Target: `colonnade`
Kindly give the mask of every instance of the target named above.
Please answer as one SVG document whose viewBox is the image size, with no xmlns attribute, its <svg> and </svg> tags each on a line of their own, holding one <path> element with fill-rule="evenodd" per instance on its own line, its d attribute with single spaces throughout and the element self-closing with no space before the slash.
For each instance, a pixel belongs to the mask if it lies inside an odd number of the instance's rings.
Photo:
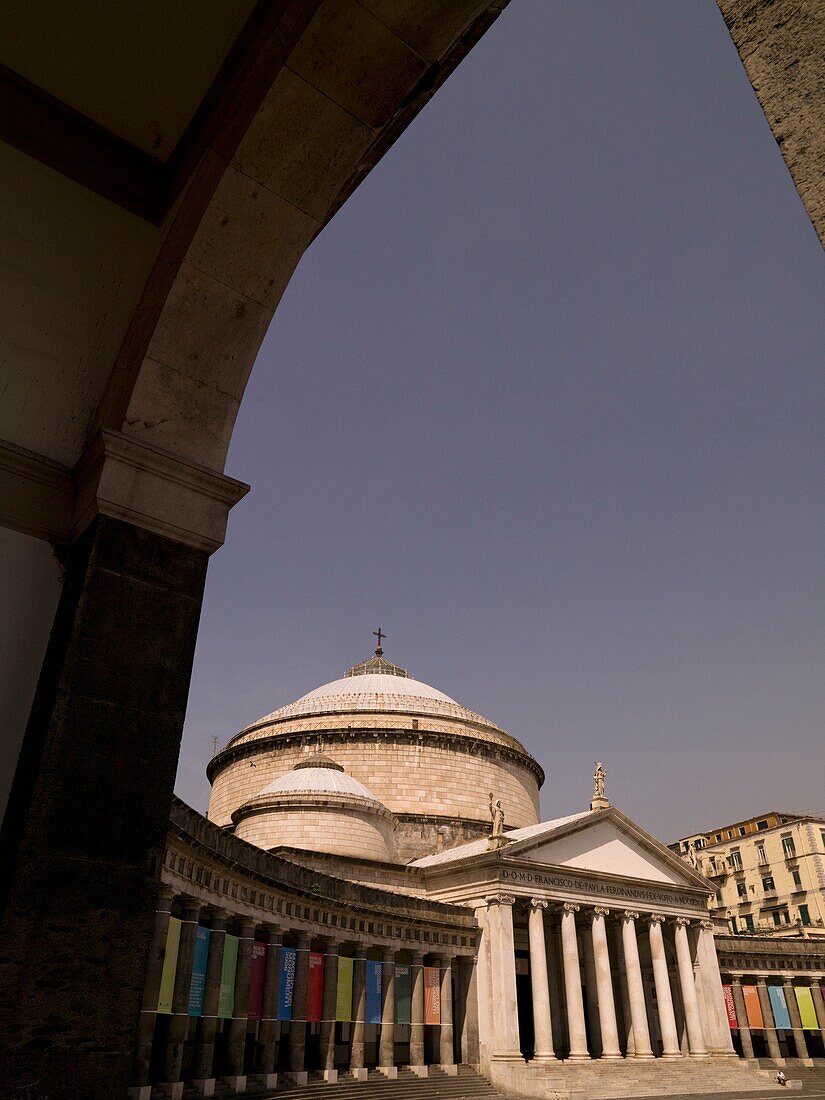
<svg viewBox="0 0 825 1100">
<path fill-rule="evenodd" d="M 481 1015 L 482 1063 L 528 1060 L 537 1065 L 565 1060 L 572 1063 L 598 1058 L 609 1060 L 726 1056 L 734 1054 L 725 1010 L 711 922 L 605 906 L 560 903 L 499 893 L 486 897 L 484 907 L 475 911 L 483 932 L 478 959 L 480 985 L 486 990 L 493 1010 Z M 526 909 L 527 937 L 534 1040 L 532 1053 L 525 1045 L 519 1027 L 514 908 L 520 923 Z M 649 964 L 643 968 L 639 950 L 640 933 L 645 933 L 649 946 Z"/>
<path fill-rule="evenodd" d="M 189 898 L 176 898 L 165 886 L 158 897 L 154 936 L 149 959 L 131 1094 L 137 1100 L 147 1100 L 158 1083 L 173 1097 L 182 1096 L 184 1081 L 205 1095 L 212 1095 L 218 1077 L 237 1091 L 244 1091 L 250 1078 L 274 1087 L 279 1070 L 301 1083 L 312 1068 L 333 1082 L 343 1070 L 363 1080 L 372 1064 L 387 1077 L 397 1076 L 397 1064 L 407 1065 L 415 1072 L 426 1075 L 428 1061 L 455 1073 L 454 1001 L 461 1015 L 460 1043 L 477 1062 L 478 1029 L 475 996 L 465 994 L 474 984 L 463 971 L 472 967 L 472 956 L 433 946 L 433 952 L 385 946 L 374 948 L 359 940 L 259 923 Z M 367 1009 L 368 955 L 381 962 L 380 1023 L 369 1023 Z M 409 970 L 408 1010 L 403 1042 L 395 1043 L 398 1026 L 396 997 L 396 963 Z M 164 982 L 169 982 L 167 950 L 173 906 L 179 926 L 170 1011 L 159 1010 Z M 191 1013 L 198 928 L 209 928 L 208 943 L 197 1014 Z M 321 1011 L 308 1021 L 310 958 L 323 955 Z M 288 1017 L 283 1015 L 281 953 L 287 947 L 293 959 Z M 237 943 L 231 994 L 227 993 L 224 954 L 229 930 Z M 252 1017 L 253 955 L 263 958 L 262 988 L 257 989 L 257 1010 Z M 346 1007 L 342 1008 L 338 961 L 345 958 L 351 966 L 351 986 L 347 983 Z M 429 1011 L 425 1011 L 425 976 L 430 984 Z M 308 1055 L 307 1038 L 313 1033 L 312 1059 Z"/>
<path fill-rule="evenodd" d="M 743 1057 L 747 1059 L 766 1055 L 777 1064 L 785 1063 L 784 1046 L 792 1056 L 805 1060 L 825 1055 L 825 997 L 823 993 L 823 977 L 772 978 L 766 974 L 756 973 L 723 979 L 730 992 L 732 1013 L 729 1018 L 730 1026 L 736 1028 Z M 771 988 L 781 990 L 781 1003 L 786 1006 L 789 1028 L 777 1020 Z M 797 994 L 798 990 L 807 990 L 814 1016 L 803 1021 Z M 793 1040 L 793 1054 L 786 1046 L 788 1038 Z M 763 1044 L 759 1050 L 754 1047 L 754 1038 Z"/>
</svg>

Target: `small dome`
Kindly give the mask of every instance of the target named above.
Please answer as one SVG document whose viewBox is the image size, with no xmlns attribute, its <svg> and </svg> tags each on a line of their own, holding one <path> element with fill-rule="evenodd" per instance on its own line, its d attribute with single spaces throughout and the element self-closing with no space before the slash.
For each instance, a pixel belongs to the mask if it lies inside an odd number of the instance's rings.
<svg viewBox="0 0 825 1100">
<path fill-rule="evenodd" d="M 315 764 L 315 758 L 311 757 L 305 761 L 300 762 L 294 769 L 270 783 L 259 792 L 259 796 L 278 794 L 335 794 L 356 796 L 381 805 L 375 795 L 361 783 L 333 761 L 320 764 Z"/>
</svg>

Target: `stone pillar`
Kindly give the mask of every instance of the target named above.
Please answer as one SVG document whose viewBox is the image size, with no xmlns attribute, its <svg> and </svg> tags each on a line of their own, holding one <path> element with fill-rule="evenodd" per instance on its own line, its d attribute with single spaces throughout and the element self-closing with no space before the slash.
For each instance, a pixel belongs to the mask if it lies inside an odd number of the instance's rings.
<svg viewBox="0 0 825 1100">
<path fill-rule="evenodd" d="M 305 933 L 300 933 L 297 940 L 295 976 L 293 994 L 291 1022 L 289 1036 L 289 1057 L 290 1073 L 302 1073 L 305 1069 L 307 990 L 309 960 L 309 936 Z"/>
<path fill-rule="evenodd" d="M 662 928 L 665 917 L 656 913 L 649 916 L 649 938 L 660 1030 L 662 1035 L 663 1051 L 662 1057 L 667 1059 L 680 1058 L 681 1054 L 675 1016 Z"/>
<path fill-rule="evenodd" d="M 152 1046 L 171 909 L 173 892 L 169 886 L 161 885 L 158 890 L 156 903 L 154 931 L 149 952 L 136 1050 L 132 1077 L 133 1085 L 138 1089 L 148 1087 Z"/>
<path fill-rule="evenodd" d="M 791 1022 L 797 1058 L 802 1060 L 806 1064 L 814 1065 L 807 1048 L 805 1035 L 792 981 L 786 979 L 783 983 L 785 997 Z"/>
<path fill-rule="evenodd" d="M 422 1069 L 425 1065 L 424 1054 L 424 998 L 423 953 L 415 951 L 410 953 L 411 985 L 411 1017 L 410 1040 L 410 1067 L 416 1070 Z"/>
<path fill-rule="evenodd" d="M 486 898 L 488 906 L 488 918 L 493 934 L 491 940 L 491 963 L 493 991 L 494 1047 L 491 1060 L 499 1061 L 522 1062 L 519 1039 L 512 908 L 515 901 L 515 896 L 499 893 Z"/>
<path fill-rule="evenodd" d="M 477 1066 L 480 1060 L 479 1045 L 479 1020 L 478 971 L 475 958 L 463 956 L 458 961 L 460 980 L 459 986 L 463 997 L 463 1017 L 460 1038 L 461 1063 Z"/>
<path fill-rule="evenodd" d="M 744 1058 L 750 1060 L 754 1060 L 754 1052 L 741 980 L 734 977 L 731 981 L 731 986 L 738 1027 Z"/>
<path fill-rule="evenodd" d="M 771 1003 L 767 988 L 766 978 L 760 975 L 757 980 L 757 989 L 764 1022 L 765 1035 L 769 1051 L 769 1057 L 777 1064 L 781 1065 L 785 1064 L 785 1060 L 782 1056 L 780 1047 Z"/>
<path fill-rule="evenodd" d="M 385 1069 L 394 1067 L 395 998 L 395 952 L 391 949 L 384 949 L 382 953 L 382 967 L 381 971 L 382 985 L 382 1009 L 378 1057 L 378 1066 Z"/>
<path fill-rule="evenodd" d="M 439 1063 L 442 1069 L 455 1066 L 454 1048 L 452 958 L 449 954 L 442 957 L 440 965 L 441 969 L 440 1002 L 441 1022 L 439 1036 Z"/>
<path fill-rule="evenodd" d="M 623 931 L 620 923 L 615 923 L 614 928 L 614 949 L 617 962 L 616 973 L 620 1004 L 622 1025 L 620 1047 L 628 1058 L 633 1057 L 635 1053 L 635 1048 L 630 1007 L 626 968 L 624 960 Z"/>
<path fill-rule="evenodd" d="M 332 1082 L 337 1081 L 337 1073 L 335 1069 L 335 1041 L 338 969 L 338 944 L 330 939 L 325 946 L 322 1022 L 320 1028 L 320 1050 L 324 1071 L 325 1080 Z"/>
<path fill-rule="evenodd" d="M 239 1089 L 245 1088 L 245 1052 L 248 1021 L 248 1008 L 251 973 L 251 959 L 255 928 L 255 921 L 244 917 L 240 925 L 237 963 L 235 976 L 233 1016 L 229 1025 L 228 1048 L 228 1082 Z"/>
<path fill-rule="evenodd" d="M 364 1070 L 365 1050 L 364 1030 L 365 1024 L 365 967 L 366 951 L 363 945 L 357 944 L 353 960 L 353 1015 L 350 1066 L 353 1071 L 359 1072 Z"/>
<path fill-rule="evenodd" d="M 621 1058 L 614 999 L 611 969 L 605 921 L 610 909 L 596 906 L 592 911 L 591 934 L 602 1046 L 601 1058 L 611 1060 Z"/>
<path fill-rule="evenodd" d="M 537 1064 L 555 1061 L 551 1019 L 546 947 L 544 929 L 544 914 L 548 903 L 544 900 L 533 898 L 530 902 L 528 923 L 531 987 L 534 1023 L 535 1049 L 532 1061 Z"/>
<path fill-rule="evenodd" d="M 164 1067 L 164 1081 L 173 1084 L 179 1082 L 180 1078 L 184 1046 L 189 1021 L 188 1007 L 199 913 L 201 908 L 201 902 L 186 898 L 182 904 L 182 918 L 171 1015 L 168 1028 Z"/>
<path fill-rule="evenodd" d="M 693 964 L 688 936 L 689 919 L 679 917 L 675 922 L 675 942 L 682 1000 L 688 1034 L 691 1057 L 708 1057 L 695 983 Z"/>
<path fill-rule="evenodd" d="M 163 858 L 208 556 L 208 552 L 100 514 L 67 551 L 64 582 L 0 832 L 0 1032 L 3 1036 L 3 1087 L 10 1095 L 36 1085 L 42 1093 L 68 1100 L 104 1100 L 127 1093 L 136 1047 L 146 1047 L 140 1024 L 147 960 L 155 949 L 157 877 Z M 31 975 L 38 974 L 38 995 L 33 995 Z"/>
<path fill-rule="evenodd" d="M 579 906 L 571 903 L 564 903 L 561 920 L 561 930 L 566 1010 L 570 1048 L 568 1060 L 573 1062 L 589 1060 L 583 1001 L 576 929 L 575 915 L 579 910 Z"/>
<path fill-rule="evenodd" d="M 592 1058 L 597 1059 L 601 1056 L 602 1043 L 593 947 L 589 916 L 577 928 L 579 953 L 584 977 L 584 991 L 583 995 L 586 1019 L 589 1026 L 589 1049 Z"/>
<path fill-rule="evenodd" d="M 630 1013 L 632 1022 L 634 1041 L 634 1057 L 638 1059 L 648 1059 L 653 1057 L 650 1040 L 644 989 L 639 956 L 635 921 L 640 917 L 637 911 L 625 910 L 622 919 L 622 940 Z"/>
<path fill-rule="evenodd" d="M 256 1072 L 267 1077 L 275 1074 L 279 1024 L 277 1018 L 279 970 L 279 957 L 282 934 L 279 928 L 270 925 L 267 930 L 267 949 L 262 1010 L 256 1053 Z M 270 1083 L 264 1082 L 268 1088 Z"/>
<path fill-rule="evenodd" d="M 823 978 L 814 978 L 809 980 L 811 994 L 818 1026 L 823 1042 L 825 1042 L 825 997 L 823 997 L 822 984 Z"/>
<path fill-rule="evenodd" d="M 697 953 L 701 978 L 701 987 L 704 1007 L 711 1038 L 709 1045 L 711 1053 L 715 1056 L 735 1057 L 730 1028 L 728 1023 L 713 930 L 713 921 L 705 920 L 698 923 Z"/>
<path fill-rule="evenodd" d="M 213 1080 L 214 1045 L 217 1028 L 217 1014 L 228 912 L 217 908 L 210 913 L 210 938 L 205 979 L 202 1015 L 199 1022 L 198 1038 L 195 1045 L 193 1067 L 193 1078 L 200 1082 Z"/>
</svg>

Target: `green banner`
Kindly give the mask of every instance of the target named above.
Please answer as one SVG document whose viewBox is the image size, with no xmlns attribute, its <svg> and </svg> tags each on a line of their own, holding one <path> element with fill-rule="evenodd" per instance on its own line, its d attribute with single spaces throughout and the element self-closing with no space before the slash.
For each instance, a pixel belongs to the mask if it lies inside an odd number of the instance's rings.
<svg viewBox="0 0 825 1100">
<path fill-rule="evenodd" d="M 172 1010 L 172 1002 L 173 998 L 181 929 L 181 920 L 170 916 L 166 942 L 157 1009 L 158 1013 L 170 1014 Z"/>
<path fill-rule="evenodd" d="M 395 965 L 395 1023 L 400 1024 L 410 1024 L 411 1020 L 410 1010 L 411 1006 L 411 969 L 409 965 Z"/>
<path fill-rule="evenodd" d="M 234 1010 L 234 989 L 239 943 L 239 937 L 226 933 L 222 964 L 219 996 L 217 1014 L 218 1018 L 232 1018 Z"/>
<path fill-rule="evenodd" d="M 808 987 L 795 986 L 794 990 L 800 1013 L 803 1029 L 818 1030 L 818 1024 L 811 991 Z"/>
<path fill-rule="evenodd" d="M 338 966 L 336 1002 L 336 1011 L 335 1020 L 341 1022 L 351 1022 L 352 1016 L 353 959 L 349 957 L 339 956 Z"/>
</svg>

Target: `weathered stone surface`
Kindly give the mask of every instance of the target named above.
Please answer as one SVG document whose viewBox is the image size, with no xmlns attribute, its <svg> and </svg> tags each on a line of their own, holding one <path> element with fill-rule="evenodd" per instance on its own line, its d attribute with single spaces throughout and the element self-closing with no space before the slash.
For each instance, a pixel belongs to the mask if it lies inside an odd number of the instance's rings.
<svg viewBox="0 0 825 1100">
<path fill-rule="evenodd" d="M 820 240 L 825 244 L 825 10 L 819 0 L 718 0 L 718 4 L 757 96 Z"/>
</svg>

